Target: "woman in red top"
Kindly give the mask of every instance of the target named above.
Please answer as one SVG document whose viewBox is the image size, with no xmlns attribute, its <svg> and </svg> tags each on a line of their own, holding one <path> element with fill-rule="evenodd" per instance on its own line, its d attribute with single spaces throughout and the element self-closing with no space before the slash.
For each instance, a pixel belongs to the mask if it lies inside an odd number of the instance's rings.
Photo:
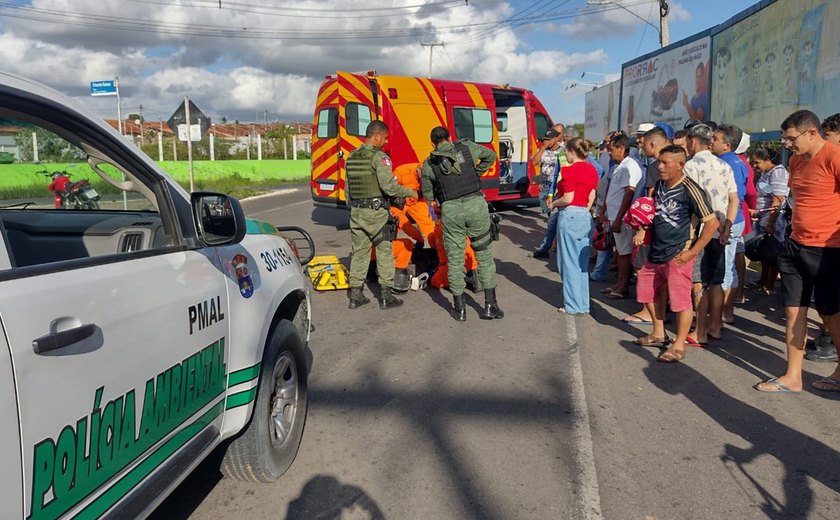
<svg viewBox="0 0 840 520">
<path fill-rule="evenodd" d="M 587 314 L 590 309 L 589 282 L 588 274 L 591 240 L 594 229 L 594 223 L 589 210 L 595 199 L 595 192 L 599 180 L 596 169 L 589 161 L 589 153 L 592 143 L 580 138 L 574 138 L 566 143 L 566 157 L 570 165 L 562 168 L 558 180 L 558 195 L 551 207 L 559 208 L 557 238 L 558 249 L 557 262 L 563 285 L 564 305 L 559 310 L 568 314 Z"/>
</svg>

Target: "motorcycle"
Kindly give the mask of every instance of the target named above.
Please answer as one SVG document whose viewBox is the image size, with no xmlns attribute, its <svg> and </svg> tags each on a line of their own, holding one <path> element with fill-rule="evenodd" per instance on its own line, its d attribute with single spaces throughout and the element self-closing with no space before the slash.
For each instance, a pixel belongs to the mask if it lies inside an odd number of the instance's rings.
<svg viewBox="0 0 840 520">
<path fill-rule="evenodd" d="M 101 197 L 87 179 L 82 179 L 76 182 L 71 181 L 69 172 L 63 171 L 54 171 L 50 173 L 46 170 L 37 172 L 49 177 L 52 181 L 47 189 L 54 195 L 54 203 L 56 209 L 81 209 L 96 210 L 100 209 L 98 201 Z"/>
</svg>

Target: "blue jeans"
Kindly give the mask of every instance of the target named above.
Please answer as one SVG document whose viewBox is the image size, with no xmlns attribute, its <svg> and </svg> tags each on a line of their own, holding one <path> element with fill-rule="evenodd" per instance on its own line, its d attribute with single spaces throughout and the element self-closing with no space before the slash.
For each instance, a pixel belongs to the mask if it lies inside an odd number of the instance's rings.
<svg viewBox="0 0 840 520">
<path fill-rule="evenodd" d="M 542 252 L 546 253 L 548 252 L 552 242 L 557 233 L 558 223 L 558 212 L 554 211 L 549 217 L 545 236 L 538 249 Z"/>
<path fill-rule="evenodd" d="M 608 270 L 612 256 L 612 250 L 609 249 L 605 251 L 598 251 L 595 265 L 592 272 L 591 277 L 592 281 L 604 282 L 609 280 Z"/>
<path fill-rule="evenodd" d="M 739 242 L 743 242 L 743 235 L 745 224 L 746 223 L 742 222 L 737 224 L 732 224 L 729 242 L 725 247 L 725 273 L 722 286 L 723 290 L 738 287 L 739 280 L 735 264 L 735 258 Z"/>
<path fill-rule="evenodd" d="M 589 279 L 588 275 L 591 241 L 594 231 L 594 222 L 587 208 L 570 206 L 559 211 L 557 230 L 557 240 L 558 246 L 557 263 L 563 285 L 564 305 L 566 312 L 571 314 L 588 313 L 590 309 Z"/>
</svg>

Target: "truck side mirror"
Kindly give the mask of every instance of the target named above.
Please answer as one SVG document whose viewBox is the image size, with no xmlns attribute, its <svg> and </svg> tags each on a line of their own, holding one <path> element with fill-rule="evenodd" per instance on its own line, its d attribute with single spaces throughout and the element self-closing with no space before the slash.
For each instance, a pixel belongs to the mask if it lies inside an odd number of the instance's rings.
<svg viewBox="0 0 840 520">
<path fill-rule="evenodd" d="M 246 221 L 244 212 L 238 200 L 225 194 L 206 192 L 192 192 L 191 197 L 191 202 L 198 238 L 208 245 L 213 246 L 235 244 L 241 242 L 246 233 Z"/>
</svg>

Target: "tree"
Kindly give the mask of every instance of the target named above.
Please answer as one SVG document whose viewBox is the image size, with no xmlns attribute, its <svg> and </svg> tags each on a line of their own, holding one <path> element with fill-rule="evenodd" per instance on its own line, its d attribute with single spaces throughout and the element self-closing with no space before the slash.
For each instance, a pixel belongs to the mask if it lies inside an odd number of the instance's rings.
<svg viewBox="0 0 840 520">
<path fill-rule="evenodd" d="M 228 120 L 227 120 L 226 116 L 222 116 L 220 120 L 220 123 L 223 124 L 227 124 Z"/>
<path fill-rule="evenodd" d="M 21 162 L 34 161 L 32 133 L 36 134 L 39 161 L 48 162 L 72 162 L 86 159 L 86 153 L 62 138 L 40 127 L 24 129 L 16 133 L 14 138 L 18 148 Z"/>
</svg>

